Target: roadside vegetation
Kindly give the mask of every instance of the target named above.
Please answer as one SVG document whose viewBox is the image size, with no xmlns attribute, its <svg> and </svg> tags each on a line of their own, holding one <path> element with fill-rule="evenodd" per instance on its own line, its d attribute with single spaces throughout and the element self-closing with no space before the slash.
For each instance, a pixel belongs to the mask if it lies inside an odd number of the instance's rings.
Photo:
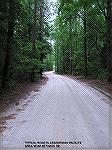
<svg viewBox="0 0 112 150">
<path fill-rule="evenodd" d="M 86 78 L 101 79 L 105 79 L 110 82 L 112 82 L 112 4 L 111 0 L 69 0 L 65 1 L 63 0 L 59 0 L 58 14 L 55 20 L 55 28 L 53 34 L 54 39 L 55 59 L 56 72 L 60 73 L 61 74 L 69 74 L 82 76 Z"/>
<path fill-rule="evenodd" d="M 30 82 L 36 81 L 42 77 L 42 73 L 46 64 L 47 64 L 46 60 L 45 60 L 48 55 L 49 57 L 52 52 L 52 48 L 51 45 L 49 41 L 50 33 L 50 28 L 48 20 L 50 13 L 48 6 L 44 3 L 44 0 L 36 1 L 38 0 L 1 0 L 0 3 L 0 30 L 1 28 L 0 37 L 0 85 L 1 89 L 4 88 L 9 88 L 9 86 L 13 86 L 21 82 L 21 83 L 25 81 Z"/>
<path fill-rule="evenodd" d="M 0 85 L 1 89 L 16 85 L 18 83 L 26 81 L 29 82 L 33 82 L 39 80 L 42 76 L 42 72 L 45 71 L 52 70 L 55 66 L 55 71 L 60 74 L 70 74 L 75 76 L 80 75 L 86 78 L 94 78 L 106 80 L 109 82 L 112 82 L 112 4 L 111 0 L 58 0 L 56 4 L 52 8 L 56 9 L 56 17 L 53 25 L 49 19 L 51 15 L 50 8 L 51 8 L 46 1 L 42 0 L 1 0 L 0 5 L 0 30 L 1 28 L 0 37 Z"/>
</svg>

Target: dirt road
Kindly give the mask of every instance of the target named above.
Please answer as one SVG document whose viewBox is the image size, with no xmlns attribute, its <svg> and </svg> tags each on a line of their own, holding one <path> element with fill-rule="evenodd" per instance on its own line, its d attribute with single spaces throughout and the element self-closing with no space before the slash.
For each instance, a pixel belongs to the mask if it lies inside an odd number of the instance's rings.
<svg viewBox="0 0 112 150">
<path fill-rule="evenodd" d="M 41 144 L 45 145 L 45 141 L 47 146 L 53 146 L 54 143 L 49 142 L 56 142 L 56 144 L 62 147 L 83 147 L 104 148 L 109 147 L 111 143 L 110 144 L 111 139 L 110 138 L 111 134 L 110 129 L 110 115 L 111 107 L 109 103 L 109 99 L 106 96 L 92 88 L 79 83 L 71 79 L 58 75 L 52 73 L 52 72 L 48 72 L 45 74 L 49 77 L 47 84 L 40 89 L 40 92 L 32 91 L 27 98 L 25 104 L 21 103 L 19 106 L 12 108 L 7 112 L 9 116 L 12 115 L 12 118 L 7 120 L 5 124 L 7 127 L 4 131 L 2 135 L 2 147 L 25 147 L 25 140 L 28 146 L 28 142 L 33 142 L 33 144 L 37 146 Z"/>
</svg>

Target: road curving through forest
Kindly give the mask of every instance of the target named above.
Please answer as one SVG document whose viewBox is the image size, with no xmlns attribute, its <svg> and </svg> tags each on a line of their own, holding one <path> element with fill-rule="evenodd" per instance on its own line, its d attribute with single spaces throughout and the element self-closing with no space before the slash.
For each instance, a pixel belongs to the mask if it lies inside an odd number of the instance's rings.
<svg viewBox="0 0 112 150">
<path fill-rule="evenodd" d="M 53 142 L 57 144 L 62 147 L 77 147 L 108 148 L 111 146 L 110 135 L 111 137 L 110 128 L 111 124 L 110 123 L 110 115 L 111 107 L 109 103 L 109 99 L 104 95 L 98 91 L 88 86 L 86 86 L 66 77 L 60 76 L 62 75 L 57 75 L 52 72 L 48 72 L 44 73 L 48 76 L 48 83 L 41 88 L 39 93 L 34 91 L 31 92 L 29 97 L 26 98 L 31 102 L 27 104 L 23 110 L 19 111 L 15 108 L 9 111 L 8 114 L 15 114 L 15 118 L 7 120 L 6 123 L 7 128 L 3 131 L 2 136 L 2 147 L 25 147 L 25 142 L 32 142 L 38 145 L 40 144 L 39 141 L 43 142 L 47 142 L 51 142 L 51 146 L 53 146 Z M 49 143 L 45 146 L 49 146 Z"/>
</svg>

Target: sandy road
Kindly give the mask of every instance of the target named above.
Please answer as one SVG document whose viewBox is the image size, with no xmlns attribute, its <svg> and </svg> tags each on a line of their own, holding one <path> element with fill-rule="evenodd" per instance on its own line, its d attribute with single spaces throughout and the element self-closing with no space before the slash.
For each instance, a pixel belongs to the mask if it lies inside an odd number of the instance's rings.
<svg viewBox="0 0 112 150">
<path fill-rule="evenodd" d="M 82 147 L 105 148 L 110 146 L 110 107 L 108 103 L 108 98 L 99 92 L 94 89 L 62 76 L 51 73 L 53 72 L 48 72 L 45 74 L 49 77 L 47 84 L 41 88 L 39 93 L 33 90 L 27 98 L 27 101 L 31 101 L 27 104 L 29 105 L 22 104 L 16 108 L 12 108 L 10 111 L 10 114 L 16 114 L 14 119 L 7 120 L 7 127 L 4 131 L 2 137 L 2 147 L 25 147 L 25 141 L 30 141 L 34 142 L 41 141 L 53 141 L 74 142 L 70 144 L 61 144 L 60 147 Z M 19 111 L 18 107 L 26 109 Z M 82 144 L 75 144 L 80 141 Z"/>
</svg>

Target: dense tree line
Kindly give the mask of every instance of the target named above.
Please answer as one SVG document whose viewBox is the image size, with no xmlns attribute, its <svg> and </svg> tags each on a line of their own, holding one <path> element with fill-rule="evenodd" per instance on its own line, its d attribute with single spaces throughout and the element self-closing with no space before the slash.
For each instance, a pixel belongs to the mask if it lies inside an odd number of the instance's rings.
<svg viewBox="0 0 112 150">
<path fill-rule="evenodd" d="M 47 6 L 45 5 L 44 0 L 38 0 L 40 1 L 34 0 L 1 0 L 0 3 L 0 30 L 1 28 L 0 37 L 0 86 L 1 88 L 6 87 L 11 84 L 14 84 L 15 82 L 32 81 L 39 78 L 41 75 L 42 77 L 42 72 L 44 68 L 44 60 L 48 54 L 50 54 L 52 50 L 51 45 L 48 41 L 49 37 L 49 32 L 50 28 L 47 19 L 46 19 L 48 14 L 47 10 Z"/>
<path fill-rule="evenodd" d="M 44 70 L 52 70 L 55 61 L 55 69 L 57 73 L 64 74 L 82 75 L 86 77 L 98 78 L 102 78 L 112 82 L 112 4 L 111 0 L 59 0 L 57 6 L 58 9 L 56 18 L 51 33 L 50 20 L 49 22 L 50 13 L 49 15 L 50 8 L 44 0 L 0 0 L 0 30 L 1 28 L 0 37 L 0 87 L 3 88 L 14 84 L 19 82 L 30 81 L 32 82 L 41 77 Z M 50 43 L 51 39 L 51 34 L 54 41 L 54 46 L 52 47 Z"/>
<path fill-rule="evenodd" d="M 58 14 L 55 20 L 55 28 L 53 34 L 54 39 L 55 43 L 54 47 L 55 51 L 55 62 L 56 70 L 58 73 L 65 74 L 82 75 L 86 77 L 84 78 L 90 77 L 95 78 L 106 79 L 111 82 L 112 82 L 112 1 L 110 0 L 70 0 L 64 1 L 66 0 L 59 0 Z"/>
</svg>

